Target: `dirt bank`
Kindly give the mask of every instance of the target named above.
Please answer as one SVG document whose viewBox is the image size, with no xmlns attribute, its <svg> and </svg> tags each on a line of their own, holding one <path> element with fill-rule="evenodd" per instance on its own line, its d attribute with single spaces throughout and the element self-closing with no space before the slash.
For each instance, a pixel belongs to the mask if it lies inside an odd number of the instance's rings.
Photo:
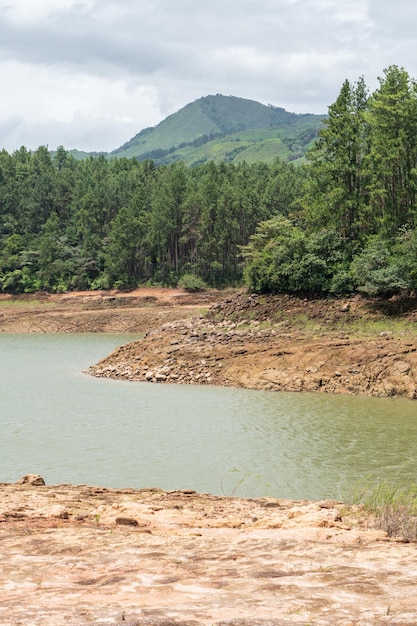
<svg viewBox="0 0 417 626">
<path fill-rule="evenodd" d="M 417 398 L 417 300 L 369 301 L 359 297 L 342 300 L 306 300 L 285 296 L 256 296 L 233 290 L 226 292 L 213 290 L 199 294 L 190 294 L 178 289 L 143 288 L 132 292 L 88 292 L 57 295 L 39 294 L 14 298 L 0 294 L 0 333 L 50 333 L 93 332 L 148 334 L 143 340 L 124 346 L 90 369 L 93 375 L 141 381 L 223 385 L 280 391 L 303 391 Z"/>
<path fill-rule="evenodd" d="M 415 625 L 417 621 L 417 598 L 415 591 L 417 556 L 415 545 L 387 539 L 382 532 L 364 528 L 358 511 L 335 502 L 292 502 L 284 500 L 225 498 L 185 491 L 164 492 L 157 489 L 131 490 L 62 485 L 0 484 L 0 538 L 2 549 L 0 576 L 0 624 L 32 626 L 105 624 L 138 626 L 211 625 L 223 626 L 358 625 Z"/>
<path fill-rule="evenodd" d="M 237 294 L 211 306 L 207 315 L 169 322 L 149 332 L 144 339 L 119 348 L 108 357 L 90 369 L 93 375 L 140 381 L 222 385 L 279 391 L 300 391 L 417 398 L 417 346 L 415 330 L 416 318 L 415 303 L 372 303 L 360 298 L 348 300 L 306 301 L 284 296 L 266 297 Z"/>
<path fill-rule="evenodd" d="M 127 293 L 117 291 L 107 292 L 77 292 L 66 294 L 49 294 L 45 293 L 17 296 L 0 295 L 0 333 L 143 333 L 165 322 L 189 316 L 201 309 L 205 309 L 222 297 L 219 292 L 212 291 L 201 294 L 191 295 L 180 289 L 143 288 Z"/>
</svg>

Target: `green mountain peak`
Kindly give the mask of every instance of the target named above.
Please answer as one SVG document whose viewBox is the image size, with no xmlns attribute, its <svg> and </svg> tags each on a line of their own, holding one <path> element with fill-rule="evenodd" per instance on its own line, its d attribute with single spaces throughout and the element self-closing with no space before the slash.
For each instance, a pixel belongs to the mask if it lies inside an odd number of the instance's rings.
<svg viewBox="0 0 417 626">
<path fill-rule="evenodd" d="M 159 164 L 182 160 L 192 166 L 209 160 L 222 161 L 271 161 L 278 156 L 288 161 L 303 157 L 305 151 L 316 137 L 324 116 L 309 114 L 297 114 L 289 112 L 282 108 L 239 97 L 216 94 L 199 98 L 168 117 L 154 127 L 144 129 L 119 148 L 109 154 L 114 157 L 136 157 L 141 160 L 151 159 Z"/>
</svg>

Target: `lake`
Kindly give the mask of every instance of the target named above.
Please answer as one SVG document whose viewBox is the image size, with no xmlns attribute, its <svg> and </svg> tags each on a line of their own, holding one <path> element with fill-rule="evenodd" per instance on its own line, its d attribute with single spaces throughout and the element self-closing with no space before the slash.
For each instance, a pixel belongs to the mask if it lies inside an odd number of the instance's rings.
<svg viewBox="0 0 417 626">
<path fill-rule="evenodd" d="M 82 372 L 119 345 L 129 342 L 133 337 L 109 335 L 5 335 L 0 336 L 0 482 L 14 482 L 27 473 L 40 473 L 48 484 L 65 483 L 99 485 L 109 487 L 159 487 L 163 489 L 189 489 L 217 494 L 258 497 L 267 495 L 295 499 L 343 498 L 363 478 L 372 482 L 381 479 L 415 481 L 417 474 L 417 403 L 409 400 L 266 392 L 226 388 L 138 383 L 93 378 Z"/>
</svg>

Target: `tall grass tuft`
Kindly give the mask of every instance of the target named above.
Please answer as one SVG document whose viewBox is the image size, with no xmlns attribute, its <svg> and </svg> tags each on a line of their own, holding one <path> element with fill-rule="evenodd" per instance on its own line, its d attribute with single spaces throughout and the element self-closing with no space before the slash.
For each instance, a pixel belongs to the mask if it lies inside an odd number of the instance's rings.
<svg viewBox="0 0 417 626">
<path fill-rule="evenodd" d="M 407 486 L 398 485 L 387 482 L 381 482 L 374 487 L 362 484 L 355 490 L 352 496 L 352 503 L 360 505 L 367 519 L 367 526 L 385 531 L 389 537 L 400 537 L 407 541 L 417 541 L 417 484 L 413 483 Z"/>
</svg>

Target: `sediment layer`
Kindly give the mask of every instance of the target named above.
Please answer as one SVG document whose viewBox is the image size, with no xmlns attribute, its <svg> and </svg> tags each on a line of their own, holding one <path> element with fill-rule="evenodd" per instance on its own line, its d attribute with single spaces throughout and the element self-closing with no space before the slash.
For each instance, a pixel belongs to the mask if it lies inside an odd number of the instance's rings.
<svg viewBox="0 0 417 626">
<path fill-rule="evenodd" d="M 89 370 L 92 375 L 138 381 L 219 385 L 278 391 L 298 391 L 390 397 L 417 398 L 417 347 L 414 336 L 403 333 L 397 336 L 391 331 L 383 331 L 373 336 L 354 336 L 349 331 L 349 318 L 360 316 L 360 310 L 353 311 L 349 303 L 333 302 L 333 310 L 327 303 L 326 314 L 333 314 L 332 325 L 326 328 L 326 320 L 318 318 L 316 327 L 307 326 L 302 330 L 292 321 L 290 305 L 302 310 L 303 301 L 280 298 L 277 303 L 288 310 L 281 321 L 262 320 L 262 298 L 258 296 L 239 296 L 224 305 L 215 303 L 206 315 L 168 322 L 149 332 L 144 339 L 121 347 Z M 236 313 L 249 308 L 253 312 L 252 319 L 236 319 Z M 335 329 L 335 315 L 345 322 L 346 330 Z M 317 307 L 326 305 L 316 303 L 314 311 L 317 319 Z M 303 306 L 308 311 L 307 301 Z"/>
</svg>

